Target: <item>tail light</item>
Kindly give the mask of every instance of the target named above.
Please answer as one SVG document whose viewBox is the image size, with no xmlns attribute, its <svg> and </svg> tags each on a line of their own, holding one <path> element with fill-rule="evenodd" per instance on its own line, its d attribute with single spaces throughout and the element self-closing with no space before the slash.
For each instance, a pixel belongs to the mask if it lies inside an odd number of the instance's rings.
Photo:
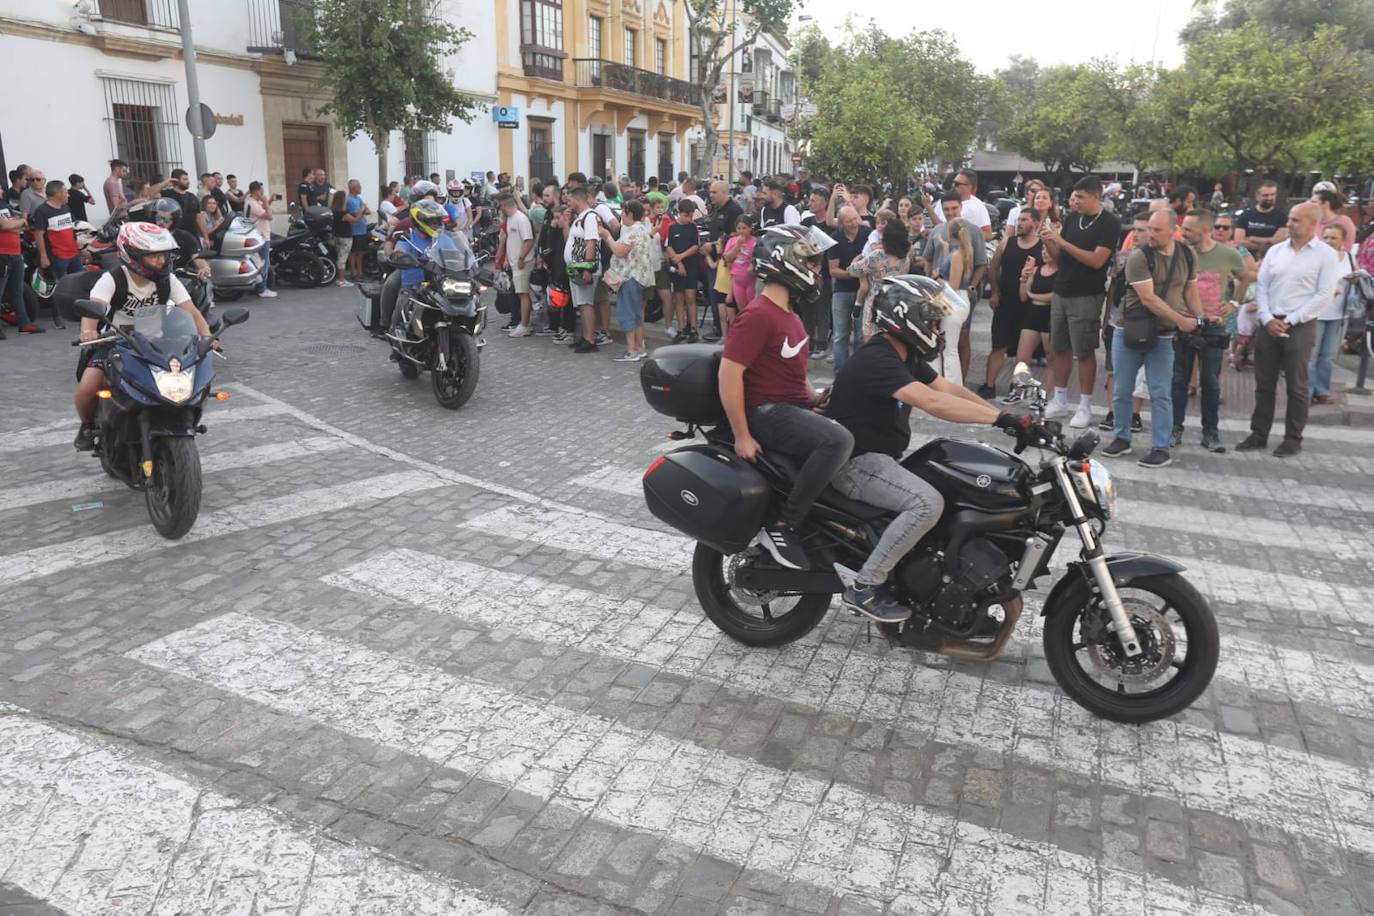
<svg viewBox="0 0 1374 916">
<path fill-rule="evenodd" d="M 655 460 L 644 473 L 643 477 L 646 478 L 653 474 L 659 467 L 667 461 L 667 457 L 663 456 Z"/>
<path fill-rule="evenodd" d="M 253 272 L 254 268 L 251 262 L 245 260 L 240 262 L 240 266 L 238 270 L 238 274 L 247 274 Z"/>
<path fill-rule="evenodd" d="M 245 249 L 251 249 L 259 246 L 259 240 L 253 237 L 247 237 L 243 240 L 242 247 Z"/>
</svg>

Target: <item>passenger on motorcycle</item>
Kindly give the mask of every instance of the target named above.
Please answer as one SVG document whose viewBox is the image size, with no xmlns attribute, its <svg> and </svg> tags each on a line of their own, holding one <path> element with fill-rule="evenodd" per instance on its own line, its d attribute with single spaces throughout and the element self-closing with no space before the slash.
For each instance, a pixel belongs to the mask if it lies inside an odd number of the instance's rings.
<svg viewBox="0 0 1374 916">
<path fill-rule="evenodd" d="M 776 451 L 799 462 L 801 467 L 778 518 L 761 530 L 756 540 L 781 567 L 804 570 L 809 566 L 798 529 L 815 500 L 848 458 L 854 440 L 845 428 L 813 411 L 822 400 L 808 382 L 808 334 L 794 308 L 816 301 L 822 287 L 821 268 L 824 248 L 832 241 L 799 226 L 776 226 L 765 231 L 757 240 L 753 261 L 755 274 L 764 280 L 763 292 L 749 303 L 731 325 L 719 371 L 720 396 L 734 434 L 736 455 L 753 462 L 761 452 Z"/>
<path fill-rule="evenodd" d="M 172 258 L 179 248 L 178 243 L 166 229 L 145 222 L 129 222 L 121 226 L 115 243 L 122 265 L 102 275 L 91 290 L 90 300 L 107 307 L 105 323 L 124 328 L 132 326 L 134 309 L 171 302 L 191 315 L 199 334 L 208 337 L 211 332 L 204 318 L 196 308 L 183 284 L 172 273 Z M 78 386 L 74 400 L 81 425 L 73 445 L 81 452 L 94 449 L 94 420 L 100 392 L 106 385 L 105 362 L 112 343 L 82 346 L 77 368 Z M 100 321 L 82 317 L 80 339 L 84 342 L 96 340 L 100 335 Z"/>
<path fill-rule="evenodd" d="M 169 198 L 160 198 L 151 205 L 152 221 L 155 225 L 169 232 L 177 243 L 178 250 L 173 257 L 172 269 L 180 269 L 193 271 L 203 280 L 209 279 L 212 272 L 208 263 L 202 256 L 202 247 L 198 237 L 188 231 L 176 228 L 181 218 L 182 209 L 178 202 Z"/>
<path fill-rule="evenodd" d="M 910 411 L 913 406 L 938 418 L 961 424 L 985 423 L 1017 433 L 1019 443 L 1045 434 L 1029 417 L 1000 412 L 965 387 L 941 377 L 930 365 L 944 345 L 940 321 L 963 303 L 952 289 L 940 279 L 909 275 L 881 279 L 875 286 L 872 310 L 874 336 L 853 355 L 836 376 L 825 412 L 854 437 L 853 455 L 834 477 L 832 486 L 850 499 L 899 513 L 887 527 L 854 582 L 843 592 L 843 604 L 852 610 L 883 623 L 902 622 L 913 612 L 899 603 L 885 585 L 893 569 L 939 521 L 945 504 L 938 490 L 898 464 L 910 441 Z"/>
</svg>

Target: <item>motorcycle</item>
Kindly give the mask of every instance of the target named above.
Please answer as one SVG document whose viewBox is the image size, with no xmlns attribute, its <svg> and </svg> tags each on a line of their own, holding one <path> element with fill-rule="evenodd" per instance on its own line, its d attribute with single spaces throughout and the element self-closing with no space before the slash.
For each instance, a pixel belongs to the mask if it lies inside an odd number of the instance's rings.
<svg viewBox="0 0 1374 916">
<path fill-rule="evenodd" d="M 160 535 L 171 540 L 183 537 L 194 525 L 201 503 L 201 466 L 194 436 L 207 430 L 199 421 L 207 398 L 226 399 L 226 393 L 210 391 L 215 376 L 211 343 L 219 334 L 202 340 L 191 317 L 181 308 L 168 304 L 138 308 L 130 331 L 104 324 L 102 337 L 90 342 L 73 342 L 77 347 L 113 343 L 106 364 L 107 387 L 101 392 L 96 423 L 96 454 L 105 473 L 136 490 L 144 490 L 149 518 Z M 105 320 L 105 307 L 86 298 L 73 303 L 77 316 Z M 248 320 L 247 308 L 227 308 L 219 322 L 225 328 Z"/>
<path fill-rule="evenodd" d="M 252 221 L 236 214 L 216 236 L 217 248 L 203 249 L 199 254 L 211 267 L 211 276 L 206 291 L 207 298 L 212 290 L 221 300 L 232 301 L 257 288 L 266 266 L 261 253 L 264 241 Z M 127 219 L 119 217 L 107 220 L 100 229 L 92 232 L 85 247 L 90 263 L 105 272 L 119 268 L 120 261 L 115 244 L 119 228 Z M 208 307 L 202 308 L 199 299 L 197 305 L 205 315 Z M 186 283 L 186 273 L 177 273 Z M 196 298 L 188 282 L 187 289 Z"/>
<path fill-rule="evenodd" d="M 271 268 L 279 282 L 292 286 L 305 288 L 331 285 L 337 278 L 337 257 L 332 241 L 333 213 L 326 207 L 310 206 L 303 213 L 296 209 L 291 211 L 287 236 L 273 235 L 271 241 Z"/>
<path fill-rule="evenodd" d="M 1139 553 L 1106 554 L 1102 538 L 1116 511 L 1116 489 L 1106 468 L 1090 457 L 1099 440 L 1092 430 L 1067 443 L 1058 424 L 1043 422 L 1046 394 L 1023 363 L 1015 369 L 1014 384 L 1050 436 L 1033 445 L 1046 455 L 1036 463 L 979 442 L 936 438 L 906 456 L 901 465 L 939 490 L 947 506 L 938 524 L 895 568 L 889 585 L 914 615 L 901 624 L 876 624 L 891 646 L 931 652 L 966 661 L 989 661 L 1003 654 L 1024 609 L 1023 593 L 1049 572 L 1049 562 L 1066 534 L 1081 541 L 1081 552 L 1057 577 L 1041 607 L 1044 656 L 1060 687 L 1074 701 L 1099 717 L 1138 724 L 1172 716 L 1193 703 L 1210 683 L 1218 661 L 1219 636 L 1210 606 L 1173 560 Z M 655 350 L 641 371 L 642 390 L 652 408 L 687 424 L 673 439 L 690 439 L 701 433 L 706 441 L 667 453 L 651 465 L 642 479 L 647 506 L 656 517 L 697 541 L 692 566 L 694 590 L 708 618 L 730 637 L 749 646 L 777 646 L 799 639 L 815 628 L 870 554 L 893 514 L 825 489 L 800 529 L 812 569 L 800 571 L 780 567 L 754 539 L 790 490 L 798 465 L 779 453 L 764 451 L 753 465 L 737 457 L 716 386 L 720 347 L 681 344 Z"/>
<path fill-rule="evenodd" d="M 459 409 L 474 395 L 480 372 L 480 337 L 486 325 L 486 306 L 477 304 L 482 284 L 475 277 L 473 260 L 466 251 L 432 247 L 423 258 L 398 248 L 387 259 L 395 270 L 422 268 L 426 278 L 420 286 L 401 290 L 390 330 L 384 335 L 391 346 L 391 359 L 397 363 L 402 375 L 408 379 L 417 379 L 421 370 L 430 372 L 434 396 L 440 405 L 448 409 Z"/>
</svg>

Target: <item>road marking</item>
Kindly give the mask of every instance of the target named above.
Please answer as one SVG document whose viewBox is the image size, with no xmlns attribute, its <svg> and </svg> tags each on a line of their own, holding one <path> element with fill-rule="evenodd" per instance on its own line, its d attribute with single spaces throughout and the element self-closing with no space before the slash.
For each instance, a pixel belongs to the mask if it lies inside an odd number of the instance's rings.
<svg viewBox="0 0 1374 916">
<path fill-rule="evenodd" d="M 75 417 L 39 427 L 32 427 L 5 434 L 0 438 L 0 453 L 31 450 L 62 445 L 70 446 L 77 428 Z M 204 413 L 202 421 L 208 427 L 222 424 L 255 420 L 286 413 L 279 405 L 265 403 L 240 407 L 208 408 Z"/>
<path fill-rule="evenodd" d="M 1320 486 L 1306 479 L 1290 478 L 1261 478 L 1215 473 L 1188 469 L 1185 476 L 1178 479 L 1178 485 L 1194 490 L 1243 499 L 1257 499 L 1282 503 L 1292 500 L 1307 508 L 1327 508 L 1345 510 L 1357 508 L 1358 496 L 1348 488 Z M 1102 460 L 1103 465 L 1117 481 L 1161 480 L 1158 471 L 1142 467 L 1128 459 L 1124 461 Z M 1129 494 L 1129 488 L 1118 485 L 1118 490 L 1124 494 Z"/>
<path fill-rule="evenodd" d="M 1351 791 L 1374 791 L 1374 779 L 1354 767 L 1247 738 L 1169 722 L 1139 728 L 1092 719 L 1062 696 L 983 681 L 983 676 L 925 667 L 916 652 L 851 652 L 852 639 L 837 641 L 820 626 L 804 640 L 770 652 L 733 643 L 693 609 L 676 613 L 519 575 L 407 550 L 396 550 L 325 579 L 329 584 L 397 599 L 481 625 L 637 664 L 895 728 L 918 740 L 934 739 L 963 746 L 990 749 L 1037 766 L 1068 771 L 1140 793 L 1162 795 L 1229 816 L 1304 833 L 1335 842 L 1374 841 L 1374 812 L 1343 825 Z"/>
<path fill-rule="evenodd" d="M 191 531 L 177 542 L 164 539 L 149 524 L 44 546 L 17 553 L 0 556 L 0 582 L 15 583 L 64 571 L 159 552 L 221 536 L 352 507 L 412 492 L 446 486 L 445 482 L 430 474 L 417 471 L 404 471 L 331 486 L 302 491 L 225 508 L 201 517 Z"/>
<path fill-rule="evenodd" d="M 464 520 L 463 527 L 499 536 L 588 554 L 604 559 L 662 570 L 689 571 L 693 542 L 680 535 L 620 524 L 572 510 L 550 510 L 523 506 L 497 509 Z"/>
<path fill-rule="evenodd" d="M 1308 423 L 1303 430 L 1303 440 L 1320 440 L 1370 446 L 1374 446 L 1374 430 L 1355 427 Z M 1219 421 L 1219 430 L 1245 436 L 1251 432 L 1250 421 L 1246 419 L 1223 419 Z M 1189 437 L 1201 434 L 1194 426 L 1186 432 Z M 1281 435 L 1282 429 L 1276 431 Z"/>
<path fill-rule="evenodd" d="M 571 486 L 584 487 L 626 496 L 643 497 L 643 471 L 631 472 L 611 466 L 604 466 L 586 474 L 575 478 L 569 482 Z"/>
<path fill-rule="evenodd" d="M 1046 912 L 1061 899 L 1111 901 L 1117 887 L 1137 886 L 1131 902 L 1149 912 L 1183 912 L 1221 916 L 1257 912 L 1252 905 L 1145 875 L 1118 870 L 1051 845 L 1028 841 L 915 805 L 896 803 L 845 786 L 785 772 L 686 741 L 623 726 L 605 717 L 570 710 L 295 627 L 230 612 L 131 651 L 128 657 L 292 715 L 304 717 L 547 800 L 616 827 L 651 834 L 734 863 L 844 893 L 856 893 L 894 903 L 896 909 L 945 912 L 994 899 L 1020 912 Z"/>
<path fill-rule="evenodd" d="M 347 447 L 346 443 L 333 437 L 319 436 L 301 440 L 276 443 L 229 452 L 214 452 L 200 456 L 203 474 L 258 466 L 274 462 L 298 458 Z M 127 486 L 104 476 L 93 461 L 86 474 L 66 479 L 51 481 L 0 491 L 0 512 L 56 500 L 72 499 L 96 494 L 127 491 Z"/>
<path fill-rule="evenodd" d="M 507 911 L 475 895 L 469 888 L 406 868 L 368 848 L 349 845 L 297 824 L 268 809 L 249 805 L 137 761 L 125 750 L 51 727 L 29 715 L 9 712 L 0 719 L 0 878 L 74 915 L 102 913 L 283 912 L 330 915 L 362 911 L 497 916 Z"/>
</svg>

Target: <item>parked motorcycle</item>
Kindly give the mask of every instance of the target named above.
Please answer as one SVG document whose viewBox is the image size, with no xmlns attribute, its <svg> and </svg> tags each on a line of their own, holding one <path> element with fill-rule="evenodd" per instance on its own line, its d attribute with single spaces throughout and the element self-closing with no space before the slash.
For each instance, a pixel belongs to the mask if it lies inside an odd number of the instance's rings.
<svg viewBox="0 0 1374 916">
<path fill-rule="evenodd" d="M 1116 489 L 1106 468 L 1090 458 L 1099 438 L 1090 430 L 1069 444 L 1056 424 L 1043 423 L 1044 392 L 1023 363 L 1015 368 L 1014 384 L 1052 437 L 1035 445 L 1048 456 L 1034 463 L 978 442 L 941 438 L 930 441 L 903 460 L 903 466 L 939 490 L 947 506 L 937 526 L 897 565 L 889 585 L 914 615 L 904 623 L 878 625 L 890 644 L 978 662 L 1001 656 L 1023 611 L 1023 593 L 1042 577 L 1066 533 L 1081 540 L 1082 550 L 1053 584 L 1041 608 L 1045 659 L 1064 693 L 1097 716 L 1124 722 L 1148 722 L 1173 715 L 1197 700 L 1212 678 L 1220 653 L 1217 627 L 1210 607 L 1173 560 L 1137 553 L 1105 554 L 1101 537 L 1116 512 Z M 846 498 L 830 487 L 820 497 L 800 529 L 812 569 L 800 571 L 780 567 L 754 538 L 790 490 L 798 469 L 794 461 L 767 449 L 753 464 L 736 457 L 716 386 L 720 347 L 680 344 L 656 350 L 640 372 L 645 397 L 654 409 L 687 424 L 674 438 L 706 438 L 657 459 L 644 475 L 645 502 L 655 516 L 698 541 L 692 569 L 695 592 L 706 614 L 727 635 L 750 646 L 775 646 L 795 641 L 814 629 L 872 551 L 893 514 Z"/>
<path fill-rule="evenodd" d="M 193 527 L 199 511 L 201 496 L 201 466 L 194 436 L 207 430 L 200 422 L 205 400 L 223 395 L 210 390 L 215 375 L 210 340 L 202 340 L 191 317 L 181 308 L 168 304 L 136 309 L 130 331 L 104 324 L 101 338 L 78 346 L 114 343 L 106 363 L 107 388 L 101 393 L 96 423 L 96 454 L 106 474 L 145 494 L 148 515 L 157 531 L 167 539 L 179 539 Z M 105 319 L 106 307 L 83 298 L 73 303 L 78 317 Z M 226 309 L 221 320 L 223 328 L 244 322 L 250 316 L 245 308 Z"/>
<path fill-rule="evenodd" d="M 409 379 L 417 379 L 421 370 L 430 372 L 434 395 L 439 404 L 448 409 L 457 409 L 467 402 L 475 392 L 480 372 L 480 336 L 486 325 L 486 307 L 477 305 L 482 284 L 476 279 L 473 260 L 467 252 L 435 247 L 422 258 L 398 247 L 388 258 L 394 269 L 422 268 L 426 279 L 419 287 L 401 291 L 395 306 L 397 313 L 386 336 L 392 347 L 391 358 L 398 363 L 401 374 Z"/>
<path fill-rule="evenodd" d="M 263 240 L 252 220 L 235 215 L 215 237 L 217 248 L 201 250 L 200 255 L 211 267 L 210 287 L 223 301 L 232 301 L 257 288 L 267 267 L 262 256 Z M 121 266 L 115 243 L 119 227 L 126 221 L 123 217 L 108 219 L 101 228 L 91 233 L 84 248 L 92 265 L 98 266 L 101 271 L 109 271 Z"/>
<path fill-rule="evenodd" d="M 278 282 L 297 287 L 325 286 L 334 283 L 337 278 L 337 262 L 332 230 L 333 213 L 326 206 L 311 206 L 302 211 L 295 209 L 291 211 L 287 236 L 273 235 L 271 241 L 271 267 Z"/>
</svg>

